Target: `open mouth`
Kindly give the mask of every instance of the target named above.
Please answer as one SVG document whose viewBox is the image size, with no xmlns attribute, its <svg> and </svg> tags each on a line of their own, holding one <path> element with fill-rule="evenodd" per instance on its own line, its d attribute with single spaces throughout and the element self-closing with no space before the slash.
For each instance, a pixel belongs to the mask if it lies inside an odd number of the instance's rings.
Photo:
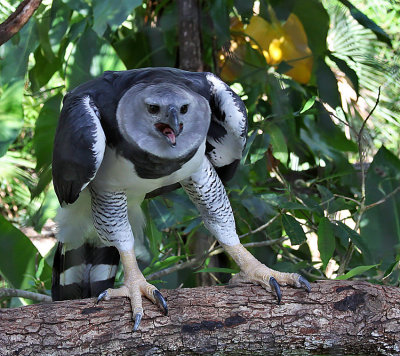
<svg viewBox="0 0 400 356">
<path fill-rule="evenodd" d="M 162 123 L 158 123 L 154 125 L 158 131 L 160 131 L 166 138 L 171 145 L 174 146 L 176 145 L 176 138 L 180 133 L 182 130 L 183 126 L 182 122 L 179 126 L 179 131 L 177 134 L 168 124 Z"/>
</svg>

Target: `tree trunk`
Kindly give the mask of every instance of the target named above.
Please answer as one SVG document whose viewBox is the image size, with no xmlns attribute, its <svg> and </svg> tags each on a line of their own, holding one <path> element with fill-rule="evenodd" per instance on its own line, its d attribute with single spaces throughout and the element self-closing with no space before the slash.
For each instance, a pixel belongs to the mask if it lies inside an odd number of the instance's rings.
<svg viewBox="0 0 400 356">
<path fill-rule="evenodd" d="M 260 287 L 251 285 L 168 290 L 162 292 L 167 299 L 170 311 L 168 316 L 163 316 L 158 308 L 146 300 L 144 304 L 145 313 L 138 332 L 132 333 L 133 324 L 128 299 L 118 298 L 95 305 L 94 299 L 57 302 L 0 310 L 0 355 L 146 355 L 215 353 L 227 355 L 262 354 L 274 355 L 341 354 L 398 354 L 400 350 L 400 294 L 398 288 L 371 284 L 357 281 L 327 281 L 314 283 L 310 295 L 299 289 L 282 287 L 283 297 L 281 305 L 277 305 L 274 296 Z"/>
<path fill-rule="evenodd" d="M 200 21 L 200 13 L 197 0 L 178 0 L 179 22 L 179 68 L 184 70 L 193 71 L 203 71 L 202 55 L 201 48 Z"/>
</svg>

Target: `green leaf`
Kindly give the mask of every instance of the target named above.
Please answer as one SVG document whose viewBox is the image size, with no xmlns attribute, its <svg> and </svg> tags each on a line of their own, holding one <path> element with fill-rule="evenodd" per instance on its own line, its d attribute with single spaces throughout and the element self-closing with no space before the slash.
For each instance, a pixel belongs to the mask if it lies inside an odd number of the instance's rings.
<svg viewBox="0 0 400 356">
<path fill-rule="evenodd" d="M 225 273 L 234 274 L 239 272 L 239 270 L 235 269 L 227 268 L 213 267 L 209 267 L 194 272 L 197 273 L 203 273 L 201 272 L 208 273 Z"/>
<path fill-rule="evenodd" d="M 249 23 L 250 18 L 253 16 L 253 12 L 254 0 L 244 0 L 246 1 L 240 0 L 234 0 L 234 5 L 241 17 L 243 23 Z"/>
<path fill-rule="evenodd" d="M 400 242 L 400 192 L 397 192 L 384 202 L 366 211 L 362 218 L 360 226 L 361 234 L 368 253 L 364 257 L 365 264 L 370 264 L 382 262 L 382 268 L 386 268 L 395 259 L 398 246 Z M 374 157 L 366 176 L 366 205 L 372 204 L 382 199 L 393 191 L 399 186 L 400 172 L 400 162 L 399 158 L 382 146 Z"/>
<path fill-rule="evenodd" d="M 115 31 L 117 27 L 121 25 L 125 21 L 128 16 L 137 6 L 141 5 L 142 1 L 140 0 L 115 0 L 111 1 L 105 0 L 92 0 L 93 10 L 93 30 L 97 33 L 100 38 L 104 33 L 108 26 L 110 25 L 111 31 Z"/>
<path fill-rule="evenodd" d="M 0 273 L 12 287 L 27 290 L 32 287 L 32 283 L 31 283 L 36 275 L 36 270 L 35 266 L 37 258 L 40 254 L 29 238 L 25 235 L 2 216 L 0 214 Z M 41 274 L 41 279 L 48 282 L 46 287 L 50 288 L 51 268 L 44 262 L 43 272 Z"/>
<path fill-rule="evenodd" d="M 62 95 L 59 93 L 47 100 L 44 104 L 36 121 L 33 143 L 37 160 L 36 170 L 39 170 L 45 167 L 50 166 L 52 161 L 53 143 L 61 107 Z"/>
<path fill-rule="evenodd" d="M 344 245 L 346 245 L 346 241 L 352 241 L 356 247 L 357 246 L 365 255 L 369 254 L 369 247 L 364 238 L 354 230 L 348 226 L 341 222 L 336 222 L 336 225 L 334 225 L 335 236 L 339 237 L 342 241 Z"/>
<path fill-rule="evenodd" d="M 286 214 L 282 216 L 282 220 L 283 226 L 290 240 L 293 245 L 298 245 L 306 241 L 306 236 L 300 223 L 294 218 L 290 215 Z"/>
<path fill-rule="evenodd" d="M 300 113 L 301 114 L 307 111 L 314 105 L 316 98 L 316 96 L 314 96 L 307 100 L 307 101 L 301 110 Z"/>
<path fill-rule="evenodd" d="M 175 264 L 181 260 L 185 258 L 185 257 L 186 256 L 183 255 L 179 256 L 172 256 L 168 257 L 164 260 L 155 262 L 155 263 L 145 268 L 142 272 L 144 276 L 151 274 L 169 267 Z"/>
<path fill-rule="evenodd" d="M 353 276 L 362 274 L 367 271 L 373 268 L 378 266 L 378 264 L 376 264 L 374 265 L 358 266 L 352 269 L 344 275 L 336 277 L 335 279 L 338 280 L 346 280 L 353 277 Z"/>
<path fill-rule="evenodd" d="M 320 254 L 321 259 L 323 263 L 323 268 L 325 268 L 333 254 L 335 249 L 335 245 L 334 230 L 333 225 L 328 218 L 324 217 L 319 222 L 318 230 L 317 235 L 318 233 L 318 247 Z"/>
<path fill-rule="evenodd" d="M 351 68 L 344 60 L 337 57 L 332 54 L 327 55 L 331 60 L 335 62 L 338 67 L 348 78 L 352 83 L 356 92 L 357 96 L 359 95 L 359 79 L 357 74 L 356 71 Z"/>
<path fill-rule="evenodd" d="M 379 26 L 373 21 L 370 19 L 347 0 L 338 0 L 344 5 L 349 8 L 350 12 L 354 19 L 358 22 L 363 26 L 373 31 L 379 40 L 387 44 L 392 48 L 392 44 L 389 35 Z"/>
<path fill-rule="evenodd" d="M 326 51 L 326 40 L 330 22 L 328 14 L 319 0 L 303 0 L 301 1 L 295 1 L 295 4 L 293 8 L 293 13 L 297 15 L 303 26 L 307 36 L 309 46 L 312 51 L 314 56 L 317 57 L 324 56 Z"/>
<path fill-rule="evenodd" d="M 341 102 L 336 78 L 331 69 L 325 62 L 321 57 L 316 62 L 317 70 L 316 68 L 317 83 L 319 94 L 319 96 L 322 101 L 328 103 L 334 110 L 337 107 L 341 106 Z"/>
<path fill-rule="evenodd" d="M 16 81 L 24 81 L 28 63 L 28 59 L 31 52 L 33 52 L 38 44 L 38 38 L 36 21 L 33 17 L 22 29 L 16 36 L 7 42 L 0 46 L 0 85 L 10 85 Z"/>
<path fill-rule="evenodd" d="M 288 150 L 285 138 L 282 132 L 278 126 L 274 124 L 268 124 L 266 130 L 270 138 L 270 142 L 272 147 L 273 156 L 284 164 L 286 165 L 289 156 L 288 154 Z"/>
<path fill-rule="evenodd" d="M 23 113 L 22 104 L 24 85 L 23 79 L 4 86 L 0 98 L 0 157 L 6 153 L 9 146 L 17 137 L 23 125 Z"/>
<path fill-rule="evenodd" d="M 99 38 L 95 32 L 89 28 L 88 28 L 80 38 L 74 51 L 70 58 L 66 73 L 67 89 L 69 90 L 84 82 L 88 81 L 102 74 L 107 70 L 112 70 L 116 71 L 126 69 L 124 65 L 117 55 L 112 46 L 104 40 Z"/>
<path fill-rule="evenodd" d="M 229 12 L 227 4 L 227 1 L 223 0 L 216 0 L 211 2 L 210 1 L 211 7 L 209 13 L 213 21 L 213 31 L 217 41 L 216 46 L 220 47 L 230 39 L 230 27 Z"/>
</svg>

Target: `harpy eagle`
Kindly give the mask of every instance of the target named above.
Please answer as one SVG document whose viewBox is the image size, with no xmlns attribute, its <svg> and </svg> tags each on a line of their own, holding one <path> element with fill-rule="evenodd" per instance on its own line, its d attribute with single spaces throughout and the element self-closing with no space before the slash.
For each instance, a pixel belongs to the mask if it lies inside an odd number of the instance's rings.
<svg viewBox="0 0 400 356">
<path fill-rule="evenodd" d="M 114 72 L 106 72 L 100 77 L 80 85 L 65 96 L 55 138 L 53 157 L 53 182 L 61 207 L 57 215 L 59 244 L 54 259 L 52 295 L 54 300 L 71 299 L 98 296 L 98 301 L 118 296 L 127 296 L 131 302 L 135 331 L 138 327 L 143 314 L 142 296 L 149 298 L 167 313 L 166 301 L 156 287 L 148 283 L 138 267 L 133 240 L 143 237 L 144 220 L 140 205 L 146 196 L 153 196 L 178 185 L 182 186 L 200 213 L 206 227 L 240 267 L 240 272 L 233 277 L 234 281 L 255 283 L 272 290 L 281 298 L 279 284 L 286 284 L 311 290 L 308 281 L 297 273 L 282 273 L 266 267 L 248 252 L 239 241 L 231 207 L 221 180 L 227 180 L 232 176 L 241 158 L 247 135 L 247 118 L 245 104 L 224 82 L 211 73 L 195 73 L 169 68 L 149 68 Z M 124 271 L 124 285 L 117 289 L 112 289 L 120 258 Z"/>
</svg>

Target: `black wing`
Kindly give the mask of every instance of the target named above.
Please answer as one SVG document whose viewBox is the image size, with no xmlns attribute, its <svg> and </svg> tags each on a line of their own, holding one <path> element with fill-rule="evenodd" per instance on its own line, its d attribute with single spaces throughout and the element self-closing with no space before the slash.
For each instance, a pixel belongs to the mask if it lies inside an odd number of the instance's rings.
<svg viewBox="0 0 400 356">
<path fill-rule="evenodd" d="M 54 188 L 60 203 L 72 203 L 76 201 L 80 193 L 90 182 L 94 177 L 102 161 L 104 153 L 106 142 L 105 136 L 99 118 L 99 111 L 88 93 L 79 95 L 70 92 L 65 98 L 55 137 L 53 156 L 53 163 L 52 167 Z"/>
</svg>

